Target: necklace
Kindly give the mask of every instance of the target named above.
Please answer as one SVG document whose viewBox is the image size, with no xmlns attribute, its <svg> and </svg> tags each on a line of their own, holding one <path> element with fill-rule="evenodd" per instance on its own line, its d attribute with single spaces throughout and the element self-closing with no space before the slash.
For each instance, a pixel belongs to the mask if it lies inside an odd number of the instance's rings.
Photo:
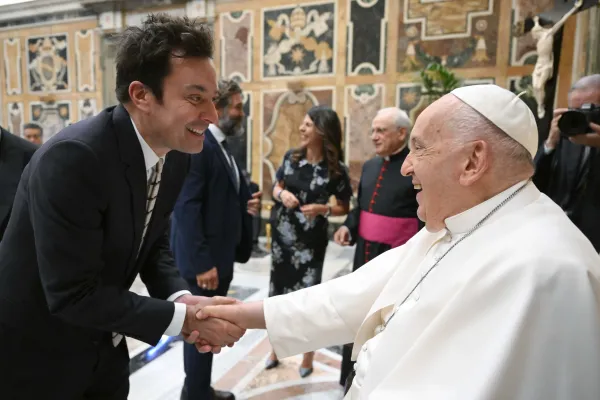
<svg viewBox="0 0 600 400">
<path fill-rule="evenodd" d="M 390 322 L 397 312 L 413 293 L 428 275 L 450 251 L 461 242 L 472 234 L 484 224 L 490 217 L 511 200 L 529 184 L 530 179 L 520 187 L 493 209 L 462 237 L 447 249 L 438 260 L 430 267 L 400 304 L 394 308 L 391 316 L 381 325 L 376 328 L 375 333 L 378 334 L 385 330 Z"/>
</svg>

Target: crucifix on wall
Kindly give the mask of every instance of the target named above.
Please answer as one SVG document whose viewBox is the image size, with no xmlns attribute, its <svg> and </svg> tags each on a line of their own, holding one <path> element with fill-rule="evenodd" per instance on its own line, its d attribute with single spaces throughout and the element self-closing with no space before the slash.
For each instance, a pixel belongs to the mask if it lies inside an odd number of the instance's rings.
<svg viewBox="0 0 600 400">
<path fill-rule="evenodd" d="M 534 96 L 537 102 L 537 112 L 540 119 L 544 118 L 545 114 L 545 93 L 546 82 L 553 76 L 554 70 L 554 56 L 553 52 L 554 36 L 567 20 L 581 8 L 584 0 L 577 0 L 574 5 L 560 20 L 550 27 L 545 27 L 540 24 L 540 16 L 533 17 L 534 26 L 531 30 L 531 34 L 536 43 L 537 59 L 532 77 L 532 83 Z"/>
</svg>

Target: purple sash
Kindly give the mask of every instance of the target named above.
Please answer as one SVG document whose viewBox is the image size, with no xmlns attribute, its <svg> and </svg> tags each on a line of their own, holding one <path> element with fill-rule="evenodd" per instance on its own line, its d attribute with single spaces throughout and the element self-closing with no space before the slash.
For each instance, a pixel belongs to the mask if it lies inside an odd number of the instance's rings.
<svg viewBox="0 0 600 400">
<path fill-rule="evenodd" d="M 361 211 L 359 225 L 359 236 L 368 241 L 388 244 L 393 248 L 401 245 L 405 243 L 418 232 L 418 220 L 415 218 L 401 218 L 389 217 L 375 214 L 364 211 Z"/>
</svg>

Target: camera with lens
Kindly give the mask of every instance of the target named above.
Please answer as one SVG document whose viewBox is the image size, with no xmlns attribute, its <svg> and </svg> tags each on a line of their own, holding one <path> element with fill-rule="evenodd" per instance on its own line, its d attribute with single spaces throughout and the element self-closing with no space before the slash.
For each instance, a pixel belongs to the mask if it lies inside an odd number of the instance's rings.
<svg viewBox="0 0 600 400">
<path fill-rule="evenodd" d="M 577 109 L 570 109 L 562 115 L 558 122 L 558 126 L 562 134 L 566 136 L 574 136 L 591 132 L 590 123 L 600 124 L 600 106 L 592 104 L 585 104 Z"/>
</svg>

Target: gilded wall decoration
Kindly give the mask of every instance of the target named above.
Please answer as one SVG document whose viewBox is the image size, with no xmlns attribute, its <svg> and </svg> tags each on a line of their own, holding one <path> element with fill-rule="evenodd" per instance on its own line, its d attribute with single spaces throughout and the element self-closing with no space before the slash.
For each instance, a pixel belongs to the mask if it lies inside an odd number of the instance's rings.
<svg viewBox="0 0 600 400">
<path fill-rule="evenodd" d="M 262 27 L 263 31 L 262 48 L 262 78 L 268 78 L 307 75 L 332 75 L 335 71 L 335 48 L 336 8 L 334 2 L 304 4 L 296 7 L 283 7 L 263 9 L 262 14 Z"/>
<path fill-rule="evenodd" d="M 345 88 L 344 133 L 345 141 L 346 164 L 348 165 L 353 189 L 356 193 L 364 162 L 371 158 L 375 155 L 374 148 L 371 138 L 371 129 L 372 121 L 379 110 L 384 108 L 385 88 L 384 84 L 376 84 L 372 85 L 350 85 Z"/>
<path fill-rule="evenodd" d="M 31 37 L 27 39 L 28 49 L 28 65 L 29 92 L 48 92 L 65 91 L 69 90 L 68 51 L 68 47 L 67 34 L 57 34 L 40 37 Z"/>
<path fill-rule="evenodd" d="M 75 50 L 77 73 L 77 90 L 81 92 L 90 92 L 95 91 L 95 65 L 94 60 L 95 42 L 94 30 L 83 30 L 75 32 Z"/>
<path fill-rule="evenodd" d="M 308 110 L 315 105 L 326 105 L 331 106 L 335 103 L 334 88 L 324 87 L 326 88 L 307 88 L 297 92 L 286 90 L 263 91 L 262 96 L 261 130 L 262 134 L 261 165 L 262 171 L 261 176 L 262 182 L 258 183 L 264 190 L 265 195 L 270 197 L 270 189 L 274 180 L 275 172 L 279 167 L 285 153 L 290 149 L 298 146 L 300 142 L 299 128 Z"/>
<path fill-rule="evenodd" d="M 242 92 L 243 100 L 243 107 L 245 116 L 244 123 L 244 130 L 239 136 L 235 136 L 229 139 L 231 153 L 235 159 L 240 169 L 250 172 L 252 163 L 251 161 L 252 141 L 252 112 L 251 108 L 252 96 L 251 92 Z"/>
<path fill-rule="evenodd" d="M 251 68 L 252 64 L 253 20 L 253 11 L 236 11 L 238 12 L 225 13 L 221 14 L 220 19 L 221 38 L 220 42 L 221 50 L 221 65 L 220 72 L 222 76 L 228 79 L 235 79 L 242 82 L 249 82 L 252 78 Z"/>
<path fill-rule="evenodd" d="M 19 38 L 6 38 L 4 41 L 3 51 L 4 65 L 4 74 L 6 81 L 6 95 L 18 95 L 22 94 L 21 51 L 21 42 Z"/>
<path fill-rule="evenodd" d="M 30 102 L 30 113 L 32 122 L 36 122 L 43 127 L 43 141 L 45 142 L 61 130 L 70 124 L 71 120 L 71 101 L 58 101 L 53 103 L 35 102 Z"/>
<path fill-rule="evenodd" d="M 97 112 L 97 108 L 96 99 L 86 98 L 88 99 L 82 99 L 78 100 L 78 110 L 79 114 L 78 116 L 78 120 L 83 120 L 95 115 Z"/>
<path fill-rule="evenodd" d="M 534 65 L 537 59 L 536 46 L 536 42 L 532 37 L 530 32 L 521 36 L 515 36 L 513 30 L 511 30 L 510 65 L 516 66 L 521 65 Z M 549 10 L 554 9 L 554 0 L 512 0 L 512 26 L 522 23 L 525 19 Z"/>
<path fill-rule="evenodd" d="M 24 106 L 22 102 L 12 102 L 7 104 L 7 124 L 6 126 L 9 132 L 18 136 L 22 136 L 23 126 L 25 123 Z"/>
<path fill-rule="evenodd" d="M 349 0 L 349 6 L 348 41 L 347 50 L 347 75 L 378 75 L 385 73 L 385 64 L 387 41 L 387 33 L 388 19 L 387 15 L 388 7 L 388 0 Z"/>
<path fill-rule="evenodd" d="M 491 66 L 496 66 L 496 53 L 500 6 L 500 1 L 486 0 L 471 0 L 442 2 L 434 1 L 410 0 L 401 0 L 401 9 L 399 19 L 398 55 L 397 72 L 410 72 L 419 70 L 432 62 L 438 62 L 450 68 L 469 68 Z"/>
</svg>

